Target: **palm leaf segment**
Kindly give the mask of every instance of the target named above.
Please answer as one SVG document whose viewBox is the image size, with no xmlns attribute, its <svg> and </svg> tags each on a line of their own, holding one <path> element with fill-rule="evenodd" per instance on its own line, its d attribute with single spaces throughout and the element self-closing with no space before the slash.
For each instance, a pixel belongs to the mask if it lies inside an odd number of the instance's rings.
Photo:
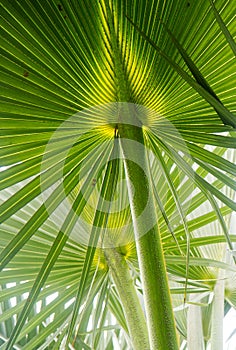
<svg viewBox="0 0 236 350">
<path fill-rule="evenodd" d="M 85 1 L 57 2 L 51 1 L 19 2 L 3 0 L 1 6 L 2 24 L 2 40 L 1 77 L 3 84 L 1 107 L 1 167 L 0 177 L 1 199 L 1 264 L 3 280 L 1 298 L 7 311 L 4 317 L 3 341 L 7 340 L 15 323 L 14 315 L 18 315 L 18 343 L 23 345 L 29 339 L 29 348 L 38 346 L 46 338 L 53 344 L 56 339 L 64 339 L 72 306 L 64 307 L 76 294 L 78 282 L 83 274 L 85 292 L 91 280 L 97 287 L 88 293 L 86 309 L 94 298 L 101 284 L 105 286 L 107 270 L 104 257 L 93 249 L 86 249 L 78 239 L 82 229 L 74 224 L 80 214 L 90 225 L 96 212 L 97 197 L 93 189 L 101 190 L 106 170 L 106 164 L 111 158 L 114 141 L 116 118 L 110 120 L 104 110 L 91 112 L 91 106 L 106 105 L 115 102 L 128 102 L 148 108 L 142 120 L 145 145 L 149 151 L 153 188 L 164 248 L 173 255 L 189 251 L 189 240 L 195 223 L 185 216 L 208 199 L 215 214 L 207 214 L 198 222 L 200 227 L 218 218 L 231 249 L 232 245 L 223 217 L 236 207 L 232 196 L 224 194 L 222 187 L 235 190 L 235 163 L 221 157 L 227 148 L 234 149 L 236 144 L 234 134 L 235 122 L 235 60 L 232 39 L 235 35 L 233 2 L 217 1 L 214 7 L 212 2 L 200 1 L 187 2 L 138 1 L 96 1 L 89 4 Z M 124 317 L 112 287 L 98 296 L 98 309 L 106 299 L 106 304 L 115 315 L 120 325 L 127 329 Z M 75 344 L 103 341 L 95 334 L 86 334 L 88 321 L 84 311 L 76 329 L 71 329 Z M 132 231 L 129 230 L 126 241 L 118 242 L 123 255 L 130 261 L 136 261 Z M 109 216 L 105 225 L 120 227 L 131 220 L 129 208 Z M 119 209 L 127 202 L 127 190 L 124 184 L 124 167 L 118 163 L 118 192 L 122 193 Z M 39 273 L 26 306 L 24 296 L 30 289 L 43 263 L 46 270 Z M 174 269 L 174 263 L 167 260 L 168 269 L 181 277 L 185 270 Z M 18 294 L 17 305 L 8 311 L 7 300 Z M 47 305 L 47 299 L 54 291 L 58 293 L 51 306 Z M 90 262 L 88 272 L 83 271 L 84 262 Z M 41 305 L 32 310 L 35 300 L 41 300 Z M 71 212 L 66 207 L 65 196 L 69 198 Z M 189 198 L 195 187 L 202 191 Z M 23 325 L 29 316 L 36 322 Z M 63 168 L 63 192 L 58 182 L 61 178 Z M 77 307 L 81 306 L 86 294 L 81 292 L 81 299 Z M 196 243 L 190 254 L 198 255 Z M 6 289 L 7 282 L 15 282 L 15 286 Z M 118 338 L 122 332 L 119 327 L 115 333 Z M 112 340 L 108 337 L 106 345 L 108 349 Z M 51 327 L 44 328 L 46 318 Z M 105 319 L 98 319 L 103 328 Z M 22 271 L 27 263 L 27 275 Z M 55 310 L 54 318 L 47 319 Z M 57 337 L 48 337 L 54 331 Z M 213 146 L 209 151 L 204 145 Z M 83 197 L 92 199 L 87 203 Z M 210 181 L 206 173 L 212 174 Z M 58 235 L 58 225 L 62 230 Z M 182 267 L 186 261 L 183 256 Z M 91 211 L 91 202 L 95 209 Z M 49 255 L 49 243 L 52 248 Z"/>
</svg>

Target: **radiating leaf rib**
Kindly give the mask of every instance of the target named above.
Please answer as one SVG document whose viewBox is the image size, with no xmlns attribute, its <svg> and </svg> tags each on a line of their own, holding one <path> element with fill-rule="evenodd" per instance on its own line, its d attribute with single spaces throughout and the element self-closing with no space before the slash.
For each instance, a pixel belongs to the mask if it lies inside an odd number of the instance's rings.
<svg viewBox="0 0 236 350">
<path fill-rule="evenodd" d="M 186 256 L 186 283 L 185 285 L 187 289 L 188 273 L 189 266 L 190 246 L 190 234 L 186 217 L 183 211 L 181 203 L 180 203 L 178 195 L 169 175 L 169 173 L 167 169 L 164 161 L 160 151 L 158 147 L 153 147 L 153 143 L 151 142 L 153 150 L 158 158 L 158 160 L 160 163 L 163 172 L 166 179 L 172 195 L 173 197 L 179 212 L 186 236 L 186 239 L 188 243 L 187 245 Z M 185 296 L 186 298 L 186 294 L 185 292 Z"/>
<path fill-rule="evenodd" d="M 192 238 L 190 239 L 191 245 L 192 246 L 200 247 L 201 246 L 219 243 L 225 243 L 225 235 L 217 235 L 213 236 L 207 235 L 207 236 Z M 171 249 L 176 250 L 176 246 L 173 243 L 171 244 L 172 243 L 168 244 L 168 249 L 173 250 Z M 231 242 L 235 242 L 236 240 L 236 235 L 232 235 L 231 233 L 230 238 Z M 179 243 L 182 248 L 186 247 L 186 241 L 184 241 Z"/>
<path fill-rule="evenodd" d="M 229 125 L 236 129 L 236 117 L 213 96 L 206 90 L 187 73 L 176 63 L 159 47 L 130 19 L 130 21 L 147 42 L 163 57 L 180 76 L 192 87 L 215 109 L 219 115 L 222 121 L 225 125 Z"/>
<path fill-rule="evenodd" d="M 205 195 L 206 195 L 207 192 L 209 196 L 214 195 L 224 203 L 234 210 L 236 210 L 236 206 L 235 202 L 226 196 L 221 192 L 219 191 L 212 185 L 202 178 L 195 172 L 193 170 L 186 162 L 184 162 L 177 152 L 173 149 L 170 150 L 163 142 L 163 141 L 159 140 L 160 145 L 171 158 L 174 156 L 174 160 L 182 170 L 183 171 L 192 179 Z"/>
<path fill-rule="evenodd" d="M 236 58 L 236 44 L 226 25 L 222 19 L 219 13 L 216 8 L 214 3 L 213 0 L 209 0 L 211 4 L 212 8 L 213 9 L 216 20 L 218 23 L 221 29 L 221 30 L 225 37 L 235 56 Z"/>
<path fill-rule="evenodd" d="M 70 288 L 66 290 L 66 292 L 62 289 L 59 291 L 62 293 L 62 297 L 60 297 L 51 302 L 48 307 L 43 309 L 39 314 L 38 317 L 36 314 L 34 318 L 31 318 L 31 322 L 23 327 L 20 337 L 22 337 L 27 334 L 30 330 L 30 329 L 35 327 L 41 322 L 46 319 L 47 315 L 48 316 L 55 311 L 57 306 L 59 306 L 67 301 L 74 297 L 75 292 L 75 288 Z M 94 297 L 103 284 L 104 282 L 104 278 L 103 274 L 100 274 L 96 281 L 94 285 L 94 288 L 92 292 L 89 296 L 89 304 L 91 305 Z M 60 319 L 65 317 L 69 319 L 66 326 L 64 327 L 68 328 L 71 313 L 73 308 L 73 304 L 67 308 L 66 311 L 70 311 L 65 313 L 62 309 L 62 312 L 59 312 L 58 317 L 55 318 L 55 320 Z M 34 342 L 38 342 L 38 334 L 34 340 Z M 30 350 L 31 343 L 29 341 L 29 345 L 28 346 Z M 79 282 L 75 281 L 74 283 L 75 285 Z M 44 333 L 46 332 L 42 332 L 42 336 Z"/>
<path fill-rule="evenodd" d="M 154 185 L 153 188 L 155 199 L 157 202 L 158 206 L 160 209 L 162 215 L 165 221 L 169 231 L 171 234 L 171 235 L 175 241 L 176 245 L 181 253 L 183 254 L 181 248 L 180 248 L 178 240 L 177 240 L 173 229 L 172 228 L 171 224 L 169 220 L 166 212 L 159 197 L 156 189 Z"/>
<path fill-rule="evenodd" d="M 220 100 L 219 99 L 207 82 L 203 76 L 200 71 L 189 56 L 184 48 L 174 35 L 163 22 L 162 23 L 164 26 L 174 44 L 180 53 L 187 66 L 191 72 L 193 76 L 199 84 L 200 85 L 213 96 L 218 100 Z"/>
<path fill-rule="evenodd" d="M 77 219 L 77 215 L 80 215 L 86 203 L 83 196 L 83 189 L 81 189 L 69 213 L 64 222 L 61 230 L 58 234 L 53 244 L 47 257 L 44 261 L 43 265 L 38 275 L 30 292 L 29 296 L 16 325 L 7 345 L 7 350 L 10 349 L 15 342 L 28 316 L 30 311 L 38 296 L 40 291 L 59 256 L 73 228 L 76 223 Z M 89 182 L 90 184 L 94 173 L 90 173 L 85 182 L 84 188 L 87 189 Z"/>
<path fill-rule="evenodd" d="M 208 266 L 220 268 L 224 269 L 229 271 L 236 272 L 236 268 L 233 266 L 225 263 L 221 261 L 217 261 L 212 259 L 201 258 L 195 257 L 190 257 L 189 261 L 189 265 L 192 266 Z M 172 265 L 173 264 L 177 264 L 184 265 L 187 263 L 186 262 L 185 258 L 176 256 L 166 256 L 166 260 L 168 264 Z"/>
<path fill-rule="evenodd" d="M 211 192 L 207 190 L 206 192 L 206 189 L 208 186 L 207 182 L 198 176 L 196 173 L 195 176 L 196 179 L 196 175 L 197 175 L 199 180 L 200 178 L 202 184 L 202 180 L 204 181 L 205 185 L 207 184 L 203 190 L 202 188 L 203 193 L 205 193 L 205 194 L 209 200 L 213 207 L 220 222 L 224 233 L 227 241 L 230 248 L 231 250 L 232 248 L 232 243 L 231 243 L 227 228 L 226 227 L 225 223 L 220 211 L 216 202 L 213 196 L 211 194 L 212 190 L 211 188 Z M 154 153 L 156 151 L 155 149 Z M 232 203 L 234 202 L 232 201 L 231 201 Z M 212 187 L 211 184 L 210 186 Z"/>
<path fill-rule="evenodd" d="M 217 135 L 206 133 L 203 129 L 204 133 L 199 133 L 201 132 L 194 131 L 194 141 L 197 143 L 207 144 L 210 145 L 223 147 L 228 148 L 236 148 L 236 138 L 232 137 Z M 191 126 L 190 131 L 181 131 L 181 135 L 185 138 L 184 139 L 189 141 L 190 142 L 192 141 L 193 135 L 192 127 Z M 212 132 L 217 132 L 216 128 L 215 130 L 212 130 Z"/>
<path fill-rule="evenodd" d="M 213 209 L 215 210 L 218 220 L 221 226 L 227 242 L 230 250 L 233 250 L 233 245 L 230 239 L 229 231 L 227 226 L 226 225 L 225 221 L 223 217 L 216 201 L 214 197 L 208 197 Z M 236 258 L 234 260 L 236 263 Z"/>
<path fill-rule="evenodd" d="M 93 78 L 98 74 L 96 68 L 100 69 L 99 64 L 95 69 L 91 61 L 91 50 L 84 53 L 85 43 L 81 43 L 81 37 L 74 34 L 77 32 L 74 28 L 69 30 L 70 35 L 68 35 L 68 25 L 64 26 L 65 22 L 59 25 L 63 24 L 63 30 L 67 31 L 66 35 L 70 43 L 76 48 L 73 56 L 69 56 L 68 52 L 56 37 L 54 33 L 50 28 L 55 25 L 54 22 L 45 25 L 46 32 L 42 30 L 43 26 L 39 24 L 49 18 L 47 13 L 42 17 L 38 15 L 45 10 L 36 4 L 35 5 L 39 13 L 33 14 L 34 9 L 30 6 L 26 6 L 22 7 L 19 3 L 18 12 L 14 12 L 14 8 L 10 11 L 12 18 L 14 15 L 15 26 L 9 29 L 9 32 L 14 34 L 14 27 L 19 27 L 17 34 L 14 36 L 16 40 L 24 28 L 27 28 L 21 41 L 20 45 L 25 45 L 26 50 L 30 49 L 33 56 L 36 48 L 36 56 L 40 67 L 43 61 L 47 74 L 49 67 L 51 68 L 50 79 L 55 79 L 55 74 L 57 75 L 56 84 L 63 87 L 67 84 L 68 88 L 66 92 L 71 91 L 77 100 L 91 100 L 91 96 L 86 96 L 86 93 L 81 92 L 86 90 L 83 83 L 86 83 L 86 87 L 93 93 L 94 86 L 97 85 L 96 89 L 102 99 L 103 97 L 100 91 L 102 84 L 103 91 L 107 89 L 107 84 L 102 81 L 101 78 L 97 79 Z M 60 17 L 60 13 L 58 9 L 53 11 L 54 18 Z M 21 19 L 26 17 L 31 18 L 28 25 L 23 21 Z M 47 59 L 49 54 L 53 60 L 57 60 L 55 65 Z M 81 81 L 80 89 L 76 91 L 76 82 Z M 50 46 L 51 42 L 48 38 L 57 43 L 57 45 L 53 47 L 53 45 Z M 68 67 L 73 61 L 73 67 L 71 72 Z M 24 61 L 31 65 L 31 63 L 27 57 Z M 79 51 L 78 49 L 78 43 L 82 44 Z M 24 38 L 27 37 L 28 41 L 26 45 Z M 96 45 L 100 40 L 94 42 L 96 47 Z M 86 67 L 85 61 L 90 66 Z M 79 25 L 79 32 L 81 32 L 81 28 Z M 43 74 L 42 69 L 38 71 Z M 51 72 L 56 73 L 51 76 Z M 69 79 L 67 79 L 67 74 L 69 74 Z M 87 102 L 87 106 L 89 106 L 90 102 Z M 22 22 L 25 23 L 21 28 Z M 19 53 L 18 58 L 22 55 Z M 50 33 L 46 33 L 48 29 Z M 67 56 L 68 60 L 64 60 Z M 73 48 L 70 45 L 70 50 Z M 77 48 L 75 44 L 77 41 Z M 56 48 L 59 46 L 60 50 Z M 80 65 L 78 64 L 78 57 Z M 63 52 L 64 56 L 60 53 Z M 60 59 L 57 58 L 61 55 Z M 37 16 L 35 21 L 35 15 Z M 64 80 L 62 85 L 62 79 Z M 74 83 L 70 84 L 74 80 Z M 98 99 L 98 93 L 96 97 Z M 10 16 L 10 21 L 12 21 Z M 18 19 L 20 16 L 20 21 Z M 87 68 L 85 73 L 85 68 Z M 78 69 L 80 74 L 78 74 Z"/>
<path fill-rule="evenodd" d="M 224 171 L 226 171 L 230 174 L 235 175 L 236 173 L 236 165 L 233 163 L 214 152 L 209 151 L 209 150 L 199 146 L 200 145 L 196 144 L 191 140 L 190 142 L 185 140 L 185 144 L 180 137 L 173 134 L 174 133 L 167 132 L 163 133 L 163 131 L 159 131 L 159 134 L 162 139 L 168 142 L 172 148 L 178 146 L 178 151 L 181 151 L 187 154 L 186 149 L 187 149 L 190 155 L 198 159 L 207 161 L 210 164 Z M 230 148 L 234 148 L 235 144 L 234 140 L 232 139 Z M 229 147 L 225 146 L 225 151 Z M 222 144 L 219 146 L 224 147 L 224 145 Z M 220 144 L 220 139 L 219 142 Z"/>
<path fill-rule="evenodd" d="M 236 190 L 236 183 L 234 179 L 232 178 L 226 177 L 225 174 L 223 174 L 210 165 L 206 164 L 206 163 L 201 161 L 194 158 L 192 159 L 204 169 L 208 171 L 209 174 L 211 174 L 228 186 L 235 190 Z"/>
<path fill-rule="evenodd" d="M 194 158 L 198 158 L 198 160 L 204 160 L 208 159 L 209 161 L 208 163 L 220 169 L 229 173 L 230 174 L 235 176 L 236 172 L 236 167 L 233 163 L 222 157 L 220 157 L 216 154 L 207 150 L 192 144 L 188 144 L 188 148 L 190 153 Z M 205 155 L 205 158 L 201 155 Z"/>
<path fill-rule="evenodd" d="M 62 233 L 57 238 L 54 244 L 53 248 L 54 249 L 50 251 L 50 255 L 45 259 L 41 273 L 37 277 L 34 285 L 32 289 L 21 313 L 18 319 L 17 323 L 11 336 L 8 341 L 6 349 L 11 349 L 15 342 L 21 330 L 24 325 L 27 318 L 32 307 L 36 300 L 45 281 L 61 250 L 66 242 L 67 236 Z"/>
<path fill-rule="evenodd" d="M 36 347 L 38 348 L 36 349 L 40 349 L 39 345 L 43 342 L 45 342 L 43 346 L 52 344 L 53 343 L 55 338 L 50 337 L 60 326 L 65 324 L 65 323 L 69 322 L 69 318 L 71 311 L 71 307 L 67 308 L 64 312 L 60 314 L 60 318 L 57 318 L 52 322 L 45 327 L 42 331 L 37 334 L 37 336 L 28 341 L 25 347 L 26 350 L 30 350 Z M 47 339 L 46 343 L 45 339 Z"/>
<path fill-rule="evenodd" d="M 16 28 L 18 27 L 19 33 L 22 29 L 24 34 L 28 39 L 27 45 L 32 48 L 32 52 L 37 52 L 37 58 L 39 57 L 44 58 L 47 62 L 47 66 L 51 66 L 58 71 L 58 75 L 62 76 L 68 74 L 74 81 L 74 77 L 75 76 L 71 75 L 71 70 L 68 63 L 64 60 L 62 54 L 64 50 L 66 57 L 67 54 L 62 47 L 62 52 L 60 52 L 58 46 L 53 47 L 52 42 L 45 38 L 45 33 L 41 27 L 40 31 L 41 33 L 39 34 L 37 26 L 32 26 L 32 19 L 28 15 L 28 21 L 25 20 L 23 12 L 20 8 L 20 6 L 18 6 L 17 10 L 11 5 L 6 8 L 5 18 L 9 17 L 9 21 L 16 20 L 15 27 Z M 8 31 L 14 35 L 16 40 L 19 40 L 12 29 Z M 18 44 L 25 44 L 24 39 Z M 62 68 L 63 74 L 60 73 L 60 68 Z M 52 63 L 50 63 L 49 59 L 52 59 Z M 34 47 L 32 44 L 33 41 Z"/>
<path fill-rule="evenodd" d="M 1 263 L 0 268 L 2 269 L 24 245 L 41 225 L 45 222 L 50 215 L 58 206 L 64 199 L 64 194 L 62 190 L 61 184 L 59 184 L 49 197 L 45 201 L 35 212 L 29 220 L 22 228 L 18 234 L 8 245 L 0 254 L 0 259 Z M 64 190 L 69 192 L 75 187 L 78 182 L 78 179 L 74 177 L 73 171 L 64 179 Z M 95 164 L 95 168 L 102 160 L 100 157 Z M 90 191 L 93 189 L 90 185 L 86 190 L 90 189 Z M 91 174 L 89 178 L 91 182 Z"/>
<path fill-rule="evenodd" d="M 48 164 L 46 165 L 47 169 L 44 171 L 43 175 L 41 174 L 35 177 L 32 181 L 27 184 L 1 205 L 1 210 L 0 221 L 2 222 L 6 220 L 9 216 L 13 214 L 29 202 L 36 197 L 42 192 L 42 188 L 45 190 L 55 183 L 61 179 L 61 170 L 63 166 L 65 170 L 64 175 L 69 173 L 67 181 L 71 181 L 70 179 L 76 176 L 76 172 L 79 172 L 81 162 L 91 149 L 92 149 L 97 145 L 97 141 L 91 142 L 91 145 L 85 145 L 81 150 L 79 156 L 76 149 L 74 152 L 76 154 L 71 154 L 68 162 L 64 165 L 64 160 L 58 157 L 58 153 L 54 154 L 52 151 L 52 156 L 48 155 L 46 161 Z M 14 167 L 7 170 L 7 174 L 8 173 L 15 169 Z M 41 163 L 41 169 L 45 166 Z M 26 173 L 29 177 L 29 169 Z M 53 164 L 53 167 L 50 167 L 51 163 Z M 0 174 L 4 175 L 4 172 L 0 173 Z"/>
<path fill-rule="evenodd" d="M 115 159 L 111 158 L 108 163 L 102 184 L 100 197 L 98 199 L 97 209 L 95 213 L 91 232 L 84 262 L 84 266 L 82 271 L 80 283 L 77 293 L 76 297 L 76 301 L 74 305 L 72 317 L 68 331 L 67 338 L 67 344 L 69 343 L 73 332 L 78 315 L 79 308 L 81 304 L 82 299 L 87 282 L 88 276 L 97 246 L 99 238 L 101 239 L 101 228 L 103 231 L 106 226 L 109 212 L 103 212 L 104 199 L 107 198 L 111 201 L 114 195 L 116 187 L 118 174 L 116 171 L 118 165 L 118 161 L 116 158 L 118 150 L 118 146 L 116 138 L 114 140 L 114 144 L 112 152 L 112 156 L 115 156 Z"/>
<path fill-rule="evenodd" d="M 109 294 L 110 292 L 108 303 L 109 303 L 109 307 L 113 314 L 115 315 L 118 322 L 124 330 L 128 333 L 128 329 L 126 320 L 125 318 L 123 309 L 119 298 L 117 294 L 117 291 L 111 285 L 110 289 Z"/>
<path fill-rule="evenodd" d="M 96 306 L 96 311 L 94 316 L 92 334 L 92 345 L 95 349 L 99 347 L 99 342 L 102 335 L 101 329 L 106 321 L 108 308 L 107 309 L 107 305 L 108 293 L 107 294 L 108 283 L 104 283 L 103 287 L 100 292 L 99 294 L 99 298 L 98 302 Z M 100 331 L 97 330 L 100 328 Z"/>
<path fill-rule="evenodd" d="M 209 211 L 208 213 L 201 215 L 199 215 L 197 220 L 193 218 L 188 220 L 189 230 L 192 232 L 198 229 L 205 228 L 203 227 L 217 220 L 217 216 L 215 212 L 213 211 Z M 176 226 L 175 233 L 178 238 L 179 236 L 182 237 L 183 233 L 184 230 L 182 225 Z M 232 212 L 228 207 L 225 207 L 220 209 L 222 217 L 223 216 L 225 216 Z M 165 241 L 166 240 L 167 248 L 169 247 L 169 243 L 172 245 L 171 241 L 170 243 L 167 236 L 167 238 L 165 240 L 165 236 L 163 239 Z M 181 245 L 182 244 L 182 240 L 178 243 Z"/>
</svg>

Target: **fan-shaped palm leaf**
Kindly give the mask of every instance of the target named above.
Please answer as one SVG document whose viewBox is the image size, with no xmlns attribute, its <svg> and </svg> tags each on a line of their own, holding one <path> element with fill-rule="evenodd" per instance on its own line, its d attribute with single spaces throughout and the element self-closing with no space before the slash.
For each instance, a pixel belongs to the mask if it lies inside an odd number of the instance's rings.
<svg viewBox="0 0 236 350">
<path fill-rule="evenodd" d="M 218 244 L 225 234 L 230 250 L 235 237 L 229 235 L 224 217 L 236 208 L 234 198 L 222 188 L 235 190 L 235 162 L 223 157 L 227 149 L 235 149 L 235 59 L 234 55 L 235 9 L 232 1 L 138 1 L 61 1 L 23 1 L 1 0 L 1 70 L 2 90 L 0 122 L 1 166 L 0 179 L 1 263 L 2 277 L 0 297 L 2 302 L 1 330 L 0 334 L 3 348 L 58 348 L 63 347 L 109 349 L 115 347 L 115 340 L 128 350 L 135 329 L 139 328 L 140 340 L 146 332 L 146 325 L 130 320 L 122 296 L 118 271 L 108 252 L 110 239 L 114 246 L 127 274 L 127 282 L 132 300 L 140 288 L 140 269 L 146 311 L 150 345 L 145 345 L 147 349 L 160 345 L 177 348 L 166 282 L 157 287 L 156 278 L 165 279 L 165 267 L 159 275 L 156 253 L 159 248 L 158 262 L 162 261 L 162 248 L 165 254 L 168 272 L 194 285 L 197 279 L 212 278 L 206 266 L 210 265 L 234 271 L 234 267 L 215 260 L 213 256 L 204 259 L 198 247 L 209 242 L 209 237 L 195 238 L 193 231 L 215 220 L 221 222 L 222 234 L 211 239 Z M 167 295 L 169 329 L 157 315 L 157 301 Z M 212 208 L 193 219 L 192 213 L 207 200 Z M 144 318 L 141 307 L 137 310 L 137 318 Z M 201 265 L 202 277 L 199 271 L 194 265 Z M 199 283 L 199 288 L 207 287 L 205 283 Z M 51 303 L 48 298 L 54 294 L 55 298 Z M 158 296 L 158 288 L 164 293 Z"/>
</svg>

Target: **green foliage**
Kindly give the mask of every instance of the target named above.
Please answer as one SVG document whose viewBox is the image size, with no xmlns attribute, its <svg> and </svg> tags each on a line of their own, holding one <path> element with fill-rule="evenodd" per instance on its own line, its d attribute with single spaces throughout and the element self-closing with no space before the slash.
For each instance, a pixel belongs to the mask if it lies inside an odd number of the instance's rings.
<svg viewBox="0 0 236 350">
<path fill-rule="evenodd" d="M 111 271 L 103 242 L 108 230 L 116 252 L 127 268 L 130 291 L 145 303 L 147 298 L 142 278 L 142 259 L 133 228 L 136 224 L 135 209 L 139 214 L 145 206 L 151 192 L 156 220 L 156 231 L 146 245 L 146 261 L 153 262 L 154 251 L 147 255 L 148 247 L 160 234 L 175 315 L 181 343 L 187 338 L 186 312 L 189 298 L 199 304 L 206 320 L 210 319 L 212 306 L 210 296 L 214 289 L 219 269 L 226 270 L 225 299 L 231 306 L 236 307 L 236 285 L 235 281 L 236 271 L 231 259 L 224 260 L 225 241 L 231 251 L 234 246 L 236 232 L 230 232 L 230 217 L 235 208 L 236 138 L 235 71 L 235 7 L 232 1 L 178 0 L 174 1 L 84 0 L 59 1 L 49 0 L 1 0 L 1 53 L 0 164 L 0 343 L 1 349 L 132 349 L 130 327 L 125 307 L 116 285 L 118 278 Z M 126 131 L 127 123 L 132 124 L 130 137 L 142 146 L 145 168 L 133 170 L 134 188 L 129 184 L 131 171 L 122 157 L 126 149 L 121 140 Z M 117 102 L 128 102 L 137 109 L 135 123 L 126 115 L 120 118 L 115 107 Z M 210 332 L 203 320 L 204 338 L 210 341 Z M 155 301 L 156 291 L 152 290 L 149 297 Z M 130 194 L 135 188 L 136 196 L 133 203 Z M 149 218 L 145 216 L 144 227 Z M 136 130 L 141 136 L 136 138 Z"/>
</svg>

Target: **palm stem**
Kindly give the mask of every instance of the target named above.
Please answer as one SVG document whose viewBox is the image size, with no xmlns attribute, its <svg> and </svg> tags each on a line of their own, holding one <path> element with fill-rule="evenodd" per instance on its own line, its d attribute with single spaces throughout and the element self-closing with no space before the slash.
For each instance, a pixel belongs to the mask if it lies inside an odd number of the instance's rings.
<svg viewBox="0 0 236 350">
<path fill-rule="evenodd" d="M 149 187 L 150 183 L 148 180 L 148 168 L 146 162 L 146 154 L 144 145 L 137 151 L 137 142 L 143 145 L 143 135 L 142 128 L 135 126 L 139 123 L 135 119 L 135 114 L 131 111 L 128 115 L 127 110 L 119 115 L 124 116 L 127 118 L 118 125 L 122 149 L 124 154 L 126 175 L 129 192 L 129 196 L 132 218 L 134 227 L 137 251 L 144 294 L 144 301 L 146 309 L 148 330 L 151 350 L 161 349 L 170 350 L 178 350 L 178 344 L 172 306 L 164 257 L 159 229 L 158 228 L 154 204 L 152 200 L 152 192 Z M 139 216 L 145 208 L 148 214 L 144 220 L 140 220 Z M 135 141 L 127 143 L 127 139 Z"/>
<path fill-rule="evenodd" d="M 116 289 L 119 295 L 127 323 L 130 337 L 132 344 L 134 350 L 150 350 L 148 335 L 144 313 L 141 307 L 139 299 L 132 278 L 131 279 L 129 268 L 125 259 L 115 248 L 108 248 L 104 249 L 104 254 L 106 258 Z"/>
</svg>

